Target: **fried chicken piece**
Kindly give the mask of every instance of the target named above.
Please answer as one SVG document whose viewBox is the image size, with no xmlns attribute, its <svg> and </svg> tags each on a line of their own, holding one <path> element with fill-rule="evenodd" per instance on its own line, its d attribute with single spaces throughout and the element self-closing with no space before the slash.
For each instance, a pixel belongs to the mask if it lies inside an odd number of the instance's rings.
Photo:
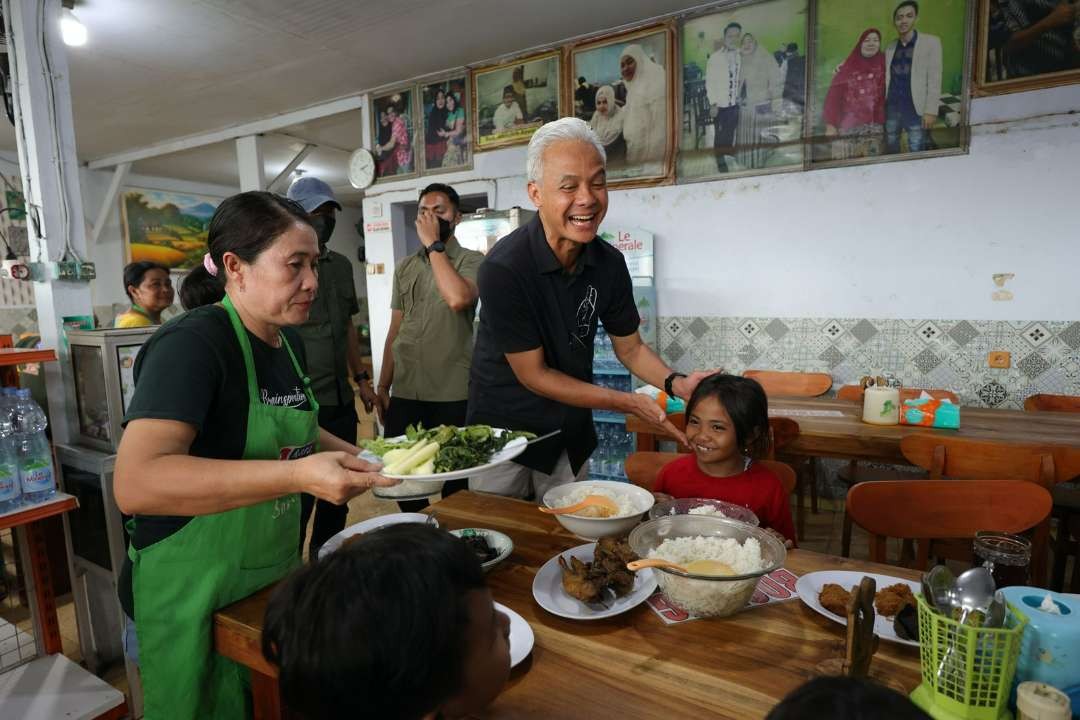
<svg viewBox="0 0 1080 720">
<path fill-rule="evenodd" d="M 599 597 L 603 586 L 597 584 L 595 580 L 590 577 L 591 563 L 587 564 L 575 557 L 571 556 L 569 565 L 564 557 L 560 555 L 559 564 L 562 569 L 562 585 L 565 592 L 569 595 L 586 603 L 595 601 Z"/>
<path fill-rule="evenodd" d="M 823 587 L 819 597 L 819 601 L 824 608 L 830 612 L 842 617 L 846 617 L 848 604 L 850 602 L 851 592 L 838 584 L 828 583 Z"/>
<path fill-rule="evenodd" d="M 878 614 L 888 617 L 892 617 L 898 614 L 902 608 L 908 605 L 915 606 L 916 601 L 909 585 L 902 583 L 897 583 L 878 591 L 875 596 L 875 608 Z"/>
</svg>

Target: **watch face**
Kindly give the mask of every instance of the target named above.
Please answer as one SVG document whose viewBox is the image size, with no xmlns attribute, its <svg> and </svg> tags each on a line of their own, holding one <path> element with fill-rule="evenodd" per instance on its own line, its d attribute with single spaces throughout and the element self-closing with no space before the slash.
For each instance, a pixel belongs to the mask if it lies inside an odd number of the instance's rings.
<svg viewBox="0 0 1080 720">
<path fill-rule="evenodd" d="M 355 151 L 350 158 L 348 175 L 350 183 L 357 189 L 363 189 L 371 185 L 375 178 L 375 162 L 371 153 L 365 149 L 361 148 Z"/>
</svg>

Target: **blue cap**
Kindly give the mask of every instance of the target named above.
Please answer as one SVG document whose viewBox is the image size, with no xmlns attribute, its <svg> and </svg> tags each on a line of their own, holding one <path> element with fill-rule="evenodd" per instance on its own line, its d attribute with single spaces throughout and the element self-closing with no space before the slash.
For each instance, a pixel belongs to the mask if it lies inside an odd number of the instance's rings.
<svg viewBox="0 0 1080 720">
<path fill-rule="evenodd" d="M 325 182 L 315 177 L 305 176 L 297 179 L 290 186 L 287 192 L 287 197 L 301 205 L 306 212 L 311 212 L 326 203 L 331 203 L 340 211 L 342 207 L 335 198 L 332 188 Z"/>
</svg>

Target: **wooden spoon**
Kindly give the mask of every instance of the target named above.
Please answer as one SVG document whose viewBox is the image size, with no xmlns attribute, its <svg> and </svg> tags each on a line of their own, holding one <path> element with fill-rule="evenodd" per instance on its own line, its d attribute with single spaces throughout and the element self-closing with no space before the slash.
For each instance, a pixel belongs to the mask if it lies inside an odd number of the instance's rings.
<svg viewBox="0 0 1080 720">
<path fill-rule="evenodd" d="M 627 563 L 627 569 L 635 572 L 641 569 L 656 567 L 676 570 L 688 574 L 710 576 L 734 576 L 738 574 L 732 567 L 719 561 L 707 559 L 695 560 L 684 566 L 662 559 L 643 559 Z"/>
<path fill-rule="evenodd" d="M 618 506 L 615 501 L 608 497 L 600 495 L 588 495 L 582 501 L 565 507 L 555 508 L 540 506 L 539 509 L 543 512 L 556 515 L 573 514 L 588 507 L 595 507 L 608 510 L 608 515 L 598 515 L 595 517 L 606 517 L 618 514 Z"/>
</svg>

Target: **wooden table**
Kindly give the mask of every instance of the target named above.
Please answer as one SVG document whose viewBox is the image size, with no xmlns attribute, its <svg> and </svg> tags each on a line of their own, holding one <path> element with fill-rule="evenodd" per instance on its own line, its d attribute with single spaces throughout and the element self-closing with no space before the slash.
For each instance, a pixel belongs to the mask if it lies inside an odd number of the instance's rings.
<svg viewBox="0 0 1080 720">
<path fill-rule="evenodd" d="M 900 441 L 904 436 L 919 433 L 930 433 L 975 440 L 1072 446 L 1080 449 L 1080 413 L 1044 412 L 1030 413 L 1021 411 L 970 407 L 961 407 L 961 427 L 956 430 L 939 429 L 905 425 L 885 426 L 870 425 L 861 421 L 861 404 L 829 398 L 770 398 L 770 415 L 790 417 L 800 424 L 800 432 L 797 438 L 783 448 L 784 454 L 853 459 L 898 464 L 908 464 L 900 450 Z M 638 433 L 637 449 L 641 451 L 656 450 L 657 435 L 642 421 L 632 416 L 627 418 L 627 430 Z"/>
<path fill-rule="evenodd" d="M 506 719 L 543 718 L 761 718 L 785 695 L 811 677 L 819 661 L 844 655 L 844 629 L 795 600 L 754 608 L 727 619 L 699 620 L 667 627 L 645 604 L 611 619 L 589 622 L 565 620 L 545 612 L 533 599 L 531 589 L 535 573 L 551 556 L 583 542 L 566 533 L 555 519 L 538 513 L 533 504 L 462 491 L 430 508 L 445 528 L 482 527 L 503 531 L 515 541 L 514 553 L 487 577 L 495 599 L 521 614 L 535 631 L 536 644 L 530 657 L 514 670 L 507 688 L 482 717 Z M 271 590 L 267 589 L 215 614 L 215 644 L 220 653 L 252 668 L 257 719 L 282 717 L 273 668 L 264 661 L 259 650 L 263 613 Z M 790 552 L 785 567 L 799 575 L 816 570 L 843 569 L 881 573 L 916 579 L 918 574 L 902 569 L 797 550 Z M 918 650 L 883 641 L 873 663 L 911 691 L 919 682 Z"/>
</svg>

